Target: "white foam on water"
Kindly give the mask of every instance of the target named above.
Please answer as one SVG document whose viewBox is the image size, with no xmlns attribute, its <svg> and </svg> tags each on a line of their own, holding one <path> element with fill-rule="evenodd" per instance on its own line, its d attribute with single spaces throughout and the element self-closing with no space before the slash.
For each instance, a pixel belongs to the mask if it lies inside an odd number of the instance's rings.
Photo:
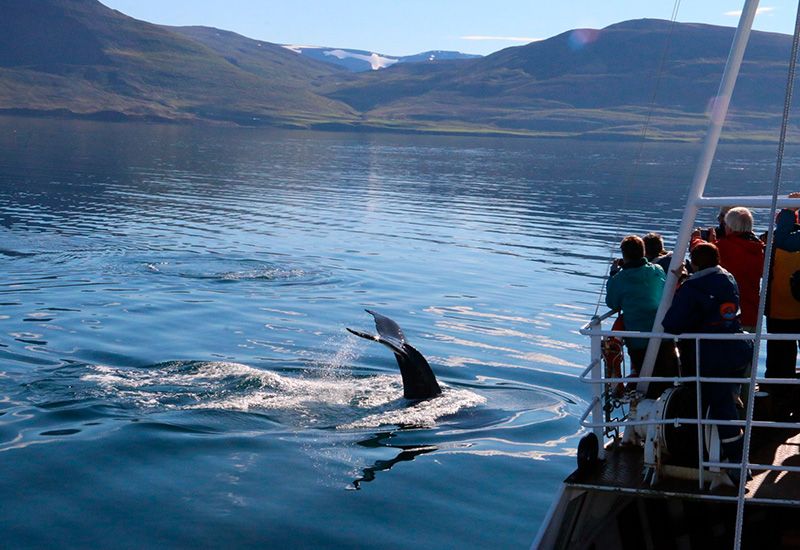
<svg viewBox="0 0 800 550">
<path fill-rule="evenodd" d="M 457 413 L 461 409 L 485 403 L 485 398 L 468 390 L 443 387 L 443 394 L 433 399 L 412 403 L 403 399 L 402 378 L 398 375 L 355 377 L 341 368 L 356 354 L 355 346 L 344 345 L 322 369 L 299 376 L 282 376 L 276 373 L 230 362 L 170 363 L 147 369 L 130 369 L 95 366 L 82 376 L 82 381 L 93 382 L 105 396 L 131 402 L 138 407 L 171 410 L 203 409 L 254 412 L 276 411 L 282 413 L 284 420 L 293 424 L 351 429 L 372 428 L 389 424 L 420 427 L 432 427 L 439 418 Z"/>
<path fill-rule="evenodd" d="M 143 263 L 144 268 L 150 273 L 168 276 L 175 276 L 193 279 L 205 279 L 227 281 L 246 281 L 261 280 L 278 282 L 297 279 L 304 279 L 314 275 L 313 272 L 289 265 L 278 265 L 264 261 L 235 259 L 222 257 L 182 258 L 178 257 L 153 261 L 148 261 Z"/>
<path fill-rule="evenodd" d="M 336 427 L 340 429 L 359 429 L 372 428 L 387 424 L 404 426 L 423 427 L 433 427 L 440 418 L 455 414 L 463 409 L 477 406 L 486 402 L 484 397 L 468 390 L 448 388 L 443 388 L 443 394 L 435 398 L 418 402 L 410 406 L 369 415 L 363 418 Z"/>
<path fill-rule="evenodd" d="M 264 269 L 258 269 L 243 271 L 226 272 L 219 275 L 219 279 L 229 281 L 239 281 L 259 279 L 272 280 L 284 280 L 289 279 L 302 278 L 306 276 L 306 272 L 301 269 L 262 268 Z"/>
</svg>

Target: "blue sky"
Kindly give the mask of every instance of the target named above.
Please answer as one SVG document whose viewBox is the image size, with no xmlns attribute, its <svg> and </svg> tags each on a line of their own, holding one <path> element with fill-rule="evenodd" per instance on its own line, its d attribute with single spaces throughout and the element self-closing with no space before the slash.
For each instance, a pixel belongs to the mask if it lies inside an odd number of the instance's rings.
<svg viewBox="0 0 800 550">
<path fill-rule="evenodd" d="M 465 0 L 116 0 L 100 0 L 105 4 L 135 18 L 167 25 L 207 25 L 233 31 L 249 37 L 271 42 L 362 49 L 390 55 L 405 55 L 436 49 L 486 54 L 511 46 L 549 37 L 574 28 L 600 28 L 620 21 L 645 17 L 671 19 L 675 0 L 501 0 L 487 1 Z M 743 5 L 742 0 L 680 0 L 677 20 L 685 22 L 700 22 L 734 27 L 738 20 L 735 14 Z M 762 0 L 755 29 L 792 34 L 797 3 L 787 0 Z"/>
</svg>

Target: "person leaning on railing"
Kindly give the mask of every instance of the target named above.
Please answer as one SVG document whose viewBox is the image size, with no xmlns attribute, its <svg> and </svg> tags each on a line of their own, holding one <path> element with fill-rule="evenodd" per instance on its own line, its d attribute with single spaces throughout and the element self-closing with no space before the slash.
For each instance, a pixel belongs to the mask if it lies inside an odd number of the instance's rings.
<svg viewBox="0 0 800 550">
<path fill-rule="evenodd" d="M 719 251 L 715 245 L 705 242 L 695 246 L 690 255 L 694 273 L 687 278 L 676 292 L 672 303 L 663 320 L 664 331 L 672 334 L 695 333 L 742 333 L 739 317 L 739 291 L 734 277 L 719 265 Z M 752 356 L 752 340 L 701 340 L 699 346 L 699 374 L 704 377 L 734 378 L 743 376 L 750 364 Z M 739 420 L 736 401 L 740 384 L 705 382 L 701 384 L 702 403 L 708 412 L 708 418 L 718 420 Z M 742 462 L 742 430 L 738 426 L 721 425 L 718 428 L 724 456 L 732 463 Z"/>
<path fill-rule="evenodd" d="M 797 209 L 782 209 L 777 215 L 774 236 L 773 257 L 771 265 L 766 308 L 767 328 L 768 333 L 800 333 L 800 227 L 798 220 Z M 794 378 L 796 374 L 797 340 L 767 340 L 766 378 Z M 765 386 L 771 395 L 776 412 L 781 416 L 787 416 L 795 401 L 789 397 L 794 386 Z M 790 193 L 789 198 L 800 198 L 800 193 Z"/>
<path fill-rule="evenodd" d="M 644 242 L 639 236 L 631 235 L 624 238 L 620 245 L 622 256 L 621 268 L 608 279 L 606 286 L 606 304 L 611 310 L 620 311 L 625 317 L 625 330 L 648 332 L 652 330 L 657 310 L 663 291 L 666 275 L 661 267 L 646 260 Z M 659 351 L 654 370 L 653 376 L 675 376 L 677 372 L 677 362 L 673 342 L 664 340 Z M 648 338 L 625 338 L 625 342 L 631 362 L 631 375 L 637 376 L 642 367 L 648 342 Z M 670 383 L 650 383 L 647 396 L 657 397 Z"/>
</svg>

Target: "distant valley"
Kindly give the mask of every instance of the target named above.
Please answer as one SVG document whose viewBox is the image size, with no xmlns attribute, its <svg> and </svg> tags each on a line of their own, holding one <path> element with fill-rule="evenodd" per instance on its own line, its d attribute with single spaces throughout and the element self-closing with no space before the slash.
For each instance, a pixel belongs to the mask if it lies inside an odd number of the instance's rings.
<svg viewBox="0 0 800 550">
<path fill-rule="evenodd" d="M 702 134 L 733 34 L 733 28 L 652 20 L 627 21 L 600 30 L 578 29 L 541 41 L 479 57 L 452 52 L 424 52 L 418 56 L 398 57 L 365 51 L 275 44 L 208 27 L 166 27 L 138 21 L 92 0 L 0 0 L 0 114 L 118 120 L 227 124 L 337 130 L 565 137 L 600 139 L 638 139 L 648 122 L 648 139 L 693 140 Z M 784 35 L 753 32 L 733 101 L 725 138 L 742 141 L 773 141 L 777 136 L 791 37 Z"/>
<path fill-rule="evenodd" d="M 301 55 L 311 58 L 341 66 L 355 72 L 384 69 L 399 63 L 437 63 L 445 61 L 479 58 L 483 56 L 450 51 L 430 51 L 408 56 L 394 56 L 367 51 L 314 46 L 288 45 L 282 46 Z"/>
</svg>

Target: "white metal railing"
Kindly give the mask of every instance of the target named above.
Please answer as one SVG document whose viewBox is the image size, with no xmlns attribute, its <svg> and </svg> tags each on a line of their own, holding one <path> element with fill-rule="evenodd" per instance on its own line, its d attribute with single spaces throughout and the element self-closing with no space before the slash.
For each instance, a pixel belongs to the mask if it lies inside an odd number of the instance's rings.
<svg viewBox="0 0 800 550">
<path fill-rule="evenodd" d="M 595 317 L 580 329 L 580 333 L 591 338 L 591 362 L 579 376 L 580 381 L 593 385 L 593 397 L 579 421 L 581 426 L 593 430 L 600 443 L 601 459 L 604 455 L 604 443 L 610 430 L 636 426 L 681 425 L 696 425 L 698 433 L 698 480 L 700 489 L 704 489 L 706 468 L 729 469 L 741 469 L 742 463 L 724 463 L 711 460 L 711 450 L 709 449 L 709 460 L 704 460 L 705 439 L 703 434 L 704 426 L 737 426 L 743 428 L 769 428 L 796 429 L 800 434 L 800 422 L 754 420 L 751 413 L 745 419 L 733 420 L 720 420 L 703 418 L 700 387 L 701 383 L 730 383 L 748 386 L 752 383 L 775 385 L 800 385 L 800 378 L 769 378 L 754 376 L 732 377 L 709 377 L 700 375 L 700 354 L 695 353 L 695 374 L 688 376 L 607 376 L 602 356 L 602 337 L 618 337 L 656 338 L 667 340 L 695 340 L 695 351 L 698 352 L 700 340 L 756 340 L 758 334 L 748 333 L 688 333 L 677 336 L 669 333 L 608 330 L 602 329 L 602 322 L 618 313 L 610 311 L 600 316 Z M 619 419 L 605 418 L 607 392 L 615 383 L 668 382 L 676 386 L 690 383 L 696 385 L 697 418 L 630 419 L 624 411 Z M 743 452 L 744 468 L 782 472 L 800 472 L 800 466 L 750 463 L 750 445 L 744 445 Z M 761 340 L 799 340 L 798 334 L 775 334 L 761 333 Z M 776 500 L 750 497 L 748 502 L 779 502 Z M 800 505 L 800 499 L 780 499 L 781 503 Z M 749 391 L 750 398 L 754 397 L 754 391 Z M 757 371 L 758 364 L 750 367 Z"/>
<path fill-rule="evenodd" d="M 750 208 L 762 208 L 771 209 L 772 197 L 768 196 L 723 196 L 709 197 L 703 196 L 695 199 L 694 203 L 698 208 L 707 207 L 721 207 L 734 205 L 746 206 Z M 796 198 L 782 197 L 778 197 L 775 202 L 777 208 L 800 208 L 800 199 Z"/>
<path fill-rule="evenodd" d="M 610 391 L 611 383 L 637 382 L 637 390 L 646 391 L 650 381 L 694 382 L 696 386 L 697 419 L 669 419 L 660 423 L 697 424 L 699 480 L 702 489 L 704 468 L 731 467 L 717 462 L 703 461 L 703 425 L 721 425 L 728 422 L 745 427 L 742 463 L 738 465 L 742 475 L 749 466 L 751 433 L 754 426 L 771 428 L 788 427 L 800 430 L 800 423 L 753 421 L 756 383 L 783 384 L 798 384 L 798 379 L 767 379 L 757 377 L 761 340 L 796 340 L 798 335 L 775 335 L 762 333 L 764 307 L 774 236 L 774 225 L 770 225 L 767 238 L 766 259 L 763 266 L 758 315 L 759 321 L 755 334 L 728 335 L 710 334 L 683 334 L 680 339 L 695 339 L 695 377 L 652 377 L 661 339 L 675 339 L 674 335 L 663 333 L 662 320 L 671 303 L 677 284 L 677 273 L 686 256 L 698 209 L 711 206 L 747 206 L 757 208 L 769 208 L 772 213 L 779 207 L 798 207 L 798 199 L 778 198 L 782 161 L 800 39 L 800 9 L 796 19 L 772 197 L 703 197 L 704 190 L 757 9 L 760 0 L 745 0 L 718 91 L 714 99 L 704 144 L 688 194 L 662 296 L 653 325 L 656 332 L 634 333 L 623 331 L 602 331 L 602 322 L 612 314 L 594 318 L 580 333 L 591 336 L 591 363 L 581 375 L 581 380 L 593 386 L 593 399 L 581 419 L 581 424 L 594 430 L 599 442 L 604 442 L 607 429 L 638 423 L 625 418 L 611 420 L 604 418 L 604 391 Z M 750 376 L 736 379 L 735 383 L 749 387 L 745 421 L 703 420 L 701 412 L 701 383 L 720 382 L 731 379 L 700 377 L 699 341 L 753 339 L 754 347 Z M 650 337 L 641 369 L 642 377 L 605 377 L 601 355 L 603 336 Z M 735 501 L 737 505 L 734 549 L 741 548 L 745 495 L 743 480 L 735 497 L 701 495 L 697 497 Z M 760 470 L 795 471 L 794 467 L 751 464 Z M 798 500 L 765 500 L 771 502 L 800 504 Z M 766 499 L 750 497 L 749 503 Z M 636 490 L 627 488 L 615 488 L 623 492 Z M 592 422 L 586 422 L 591 414 Z"/>
</svg>

